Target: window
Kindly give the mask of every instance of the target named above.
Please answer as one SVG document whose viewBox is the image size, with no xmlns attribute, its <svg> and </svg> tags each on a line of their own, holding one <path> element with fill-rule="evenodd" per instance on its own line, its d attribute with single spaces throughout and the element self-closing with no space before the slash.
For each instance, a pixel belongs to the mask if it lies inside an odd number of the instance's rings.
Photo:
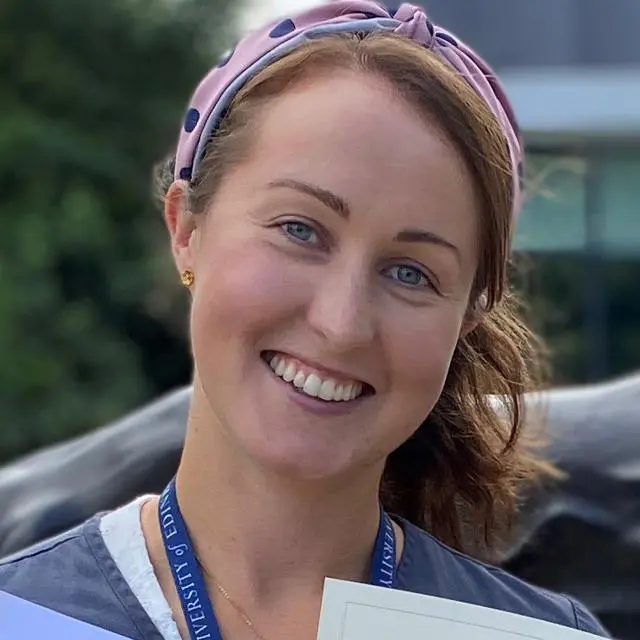
<svg viewBox="0 0 640 640">
<path fill-rule="evenodd" d="M 640 176 L 640 149 L 634 152 L 592 148 L 585 154 L 532 153 L 528 159 L 527 201 L 518 224 L 515 240 L 516 252 L 527 254 L 527 272 L 519 277 L 518 286 L 524 290 L 534 323 L 552 349 L 555 383 L 577 383 L 608 377 L 640 368 Z"/>
</svg>

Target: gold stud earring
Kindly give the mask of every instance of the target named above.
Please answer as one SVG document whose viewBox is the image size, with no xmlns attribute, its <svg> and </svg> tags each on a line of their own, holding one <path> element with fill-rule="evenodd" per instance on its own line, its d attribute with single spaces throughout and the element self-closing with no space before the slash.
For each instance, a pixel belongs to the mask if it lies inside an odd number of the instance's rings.
<svg viewBox="0 0 640 640">
<path fill-rule="evenodd" d="M 180 278 L 183 285 L 188 288 L 191 287 L 195 279 L 194 274 L 191 270 L 187 269 L 182 271 Z"/>
</svg>

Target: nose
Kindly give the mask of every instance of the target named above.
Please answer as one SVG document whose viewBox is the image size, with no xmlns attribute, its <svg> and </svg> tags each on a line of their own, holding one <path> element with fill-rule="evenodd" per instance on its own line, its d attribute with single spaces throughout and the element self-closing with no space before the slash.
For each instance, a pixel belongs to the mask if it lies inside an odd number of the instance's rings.
<svg viewBox="0 0 640 640">
<path fill-rule="evenodd" d="M 376 326 L 374 303 L 370 284 L 363 268 L 334 265 L 325 269 L 321 281 L 314 284 L 314 290 L 308 309 L 308 321 L 312 328 L 325 339 L 329 347 L 337 351 L 346 351 L 365 346 L 375 338 Z"/>
</svg>

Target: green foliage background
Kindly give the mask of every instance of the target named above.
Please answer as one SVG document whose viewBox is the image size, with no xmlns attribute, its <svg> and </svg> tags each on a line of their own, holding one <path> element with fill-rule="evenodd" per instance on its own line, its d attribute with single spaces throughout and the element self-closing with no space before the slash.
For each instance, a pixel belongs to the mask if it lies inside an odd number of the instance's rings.
<svg viewBox="0 0 640 640">
<path fill-rule="evenodd" d="M 164 228 L 150 197 L 150 167 L 174 145 L 178 122 L 195 83 L 231 42 L 239 3 L 231 0 L 65 0 L 3 0 L 0 4 L 0 212 L 0 460 L 93 427 L 188 379 L 189 367 L 182 321 L 184 305 L 166 259 Z"/>
<path fill-rule="evenodd" d="M 190 366 L 184 328 L 185 298 L 169 263 L 164 230 L 150 197 L 150 167 L 173 145 L 186 100 L 195 83 L 232 40 L 239 6 L 231 0 L 68 0 L 3 0 L 0 6 L 0 358 L 0 462 L 94 427 L 117 417 L 170 388 L 189 381 Z M 572 258 L 538 259 L 538 280 L 531 291 L 534 315 L 543 331 L 551 336 L 559 381 L 580 381 L 584 376 L 580 283 L 585 278 Z M 624 267 L 618 277 L 611 276 L 608 289 L 618 310 L 612 331 L 610 374 L 640 363 L 640 340 L 629 319 L 640 317 L 637 297 L 629 298 L 640 273 Z"/>
</svg>

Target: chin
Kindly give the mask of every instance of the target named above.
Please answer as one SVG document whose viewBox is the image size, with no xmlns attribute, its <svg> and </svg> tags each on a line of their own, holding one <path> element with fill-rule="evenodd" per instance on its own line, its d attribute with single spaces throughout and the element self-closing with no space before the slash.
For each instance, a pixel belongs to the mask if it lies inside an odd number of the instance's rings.
<svg viewBox="0 0 640 640">
<path fill-rule="evenodd" d="M 227 455 L 237 458 L 237 465 L 297 481 L 318 482 L 357 476 L 359 468 L 367 475 L 372 468 L 383 469 L 386 445 L 392 450 L 396 444 L 388 441 L 393 434 L 379 432 L 380 397 L 371 392 L 363 392 L 359 397 L 339 402 L 329 402 L 307 396 L 275 376 L 267 364 L 261 358 L 256 365 L 243 369 L 242 384 L 229 384 L 223 390 L 217 373 L 203 384 L 203 389 L 211 390 L 211 394 L 206 393 L 213 414 L 222 417 L 221 428 L 226 433 Z"/>
<path fill-rule="evenodd" d="M 264 434 L 257 434 L 252 438 L 244 439 L 245 452 L 255 465 L 275 474 L 295 480 L 304 481 L 316 481 L 329 480 L 349 474 L 358 464 L 359 456 L 356 451 L 350 451 L 335 439 L 301 437 L 299 433 L 284 433 L 282 428 L 279 433 L 268 439 L 264 439 Z"/>
<path fill-rule="evenodd" d="M 372 396 L 344 402 L 326 402 L 305 395 L 275 378 L 267 367 L 260 365 L 245 378 L 246 392 L 243 403 L 239 397 L 227 398 L 227 407 L 233 411 L 227 414 L 227 426 L 238 447 L 244 451 L 244 457 L 253 461 L 255 466 L 286 477 L 309 481 L 333 478 L 347 474 L 367 458 L 371 434 L 362 426 L 374 423 L 370 403 L 375 402 Z"/>
</svg>

